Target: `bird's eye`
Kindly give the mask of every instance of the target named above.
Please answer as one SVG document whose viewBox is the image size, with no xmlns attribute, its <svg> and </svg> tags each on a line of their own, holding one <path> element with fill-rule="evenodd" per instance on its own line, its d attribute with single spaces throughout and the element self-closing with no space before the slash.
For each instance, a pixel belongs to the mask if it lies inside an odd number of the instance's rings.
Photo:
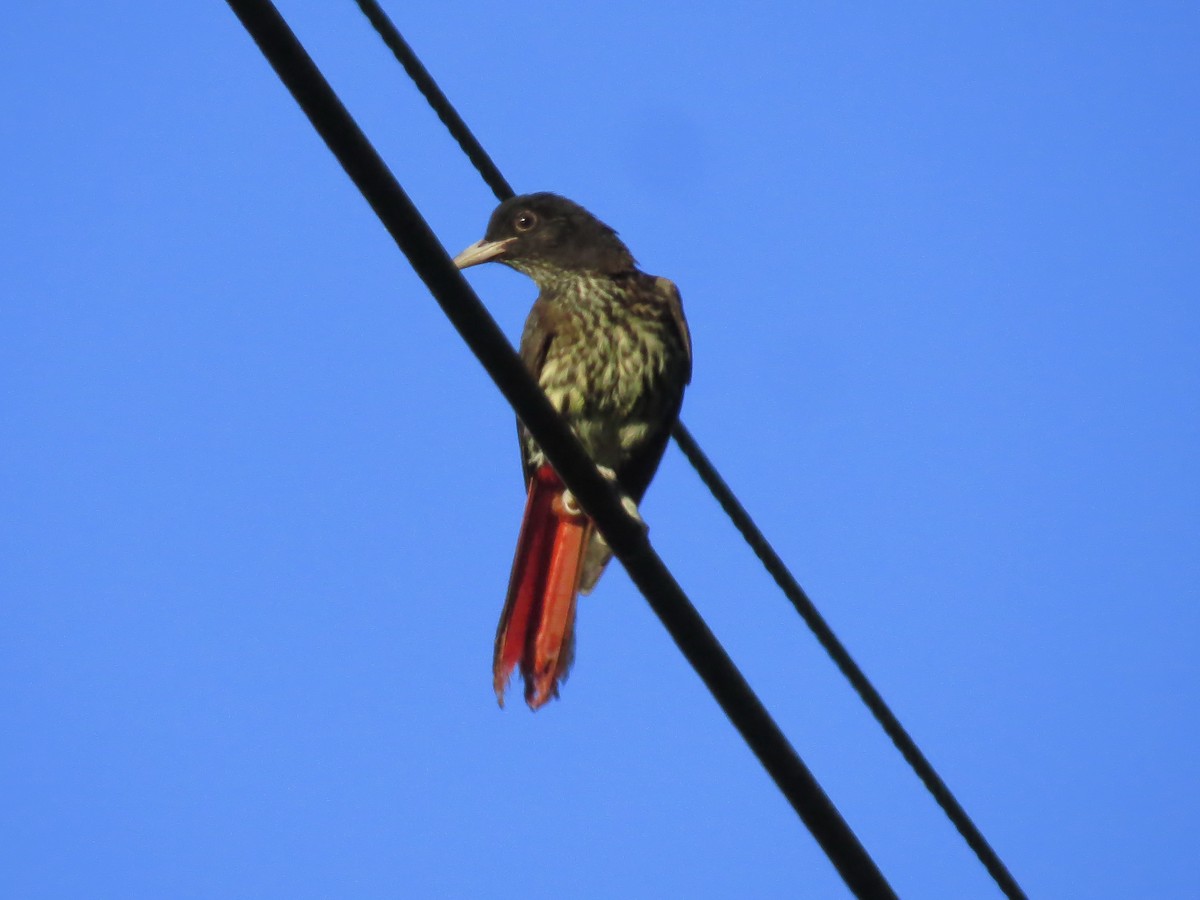
<svg viewBox="0 0 1200 900">
<path fill-rule="evenodd" d="M 538 221 L 537 217 L 533 212 L 526 211 L 519 214 L 515 220 L 514 227 L 517 232 L 527 232 L 533 229 L 536 225 Z"/>
</svg>

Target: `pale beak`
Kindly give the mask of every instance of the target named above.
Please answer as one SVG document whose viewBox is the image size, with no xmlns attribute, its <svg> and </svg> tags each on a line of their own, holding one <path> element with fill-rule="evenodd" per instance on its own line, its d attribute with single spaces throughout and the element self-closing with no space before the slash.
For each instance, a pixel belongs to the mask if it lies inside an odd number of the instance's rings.
<svg viewBox="0 0 1200 900">
<path fill-rule="evenodd" d="M 464 249 L 453 261 L 457 268 L 463 269 L 499 258 L 517 238 L 513 237 L 508 239 L 493 241 L 481 240 Z"/>
</svg>

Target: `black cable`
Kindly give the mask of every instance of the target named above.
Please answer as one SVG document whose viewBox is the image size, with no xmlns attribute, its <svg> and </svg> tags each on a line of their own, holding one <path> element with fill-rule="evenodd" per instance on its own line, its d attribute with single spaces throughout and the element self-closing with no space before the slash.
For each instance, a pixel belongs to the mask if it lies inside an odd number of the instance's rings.
<svg viewBox="0 0 1200 900">
<path fill-rule="evenodd" d="M 644 528 L 626 513 L 612 484 L 600 474 L 568 426 L 555 411 L 419 213 L 269 0 L 226 0 L 356 186 L 360 190 L 457 330 L 477 356 L 573 493 L 584 506 L 678 646 L 814 836 L 855 896 L 869 898 L 896 897 L 882 874 L 750 688 L 649 543 Z"/>
<path fill-rule="evenodd" d="M 515 192 L 412 49 L 380 6 L 373 0 L 355 0 L 358 6 L 434 111 L 497 198 L 502 201 L 514 196 Z"/>
<path fill-rule="evenodd" d="M 676 422 L 672 433 L 679 447 L 707 487 L 846 678 L 1005 895 L 1012 900 L 1023 900 L 1027 896 L 961 805 L 849 653 L 681 421 Z M 503 202 L 515 192 L 376 0 L 354 0 L 393 53 L 497 198 Z"/>
<path fill-rule="evenodd" d="M 731 520 L 846 678 L 1005 895 L 1012 900 L 1025 900 L 1026 896 L 1020 886 L 865 674 L 856 663 L 737 498 L 681 422 L 677 422 L 673 434 L 678 445 Z"/>
</svg>

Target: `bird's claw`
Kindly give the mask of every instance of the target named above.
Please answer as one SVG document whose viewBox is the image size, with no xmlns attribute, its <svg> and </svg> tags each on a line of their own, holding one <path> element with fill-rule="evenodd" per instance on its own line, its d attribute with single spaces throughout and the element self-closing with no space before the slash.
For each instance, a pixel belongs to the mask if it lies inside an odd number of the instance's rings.
<svg viewBox="0 0 1200 900">
<path fill-rule="evenodd" d="M 560 500 L 560 507 L 563 514 L 567 516 L 574 517 L 583 515 L 584 511 L 570 490 L 564 488 Z M 623 492 L 617 484 L 618 490 L 623 508 L 628 515 L 645 528 L 646 526 L 633 499 Z M 614 470 L 604 466 L 597 466 L 599 472 L 607 479 L 616 483 L 616 474 Z"/>
<path fill-rule="evenodd" d="M 628 515 L 644 528 L 646 528 L 646 524 L 642 518 L 635 502 L 628 495 L 622 494 L 621 499 L 622 506 Z"/>
<path fill-rule="evenodd" d="M 622 490 L 618 483 L 617 488 L 623 508 L 628 515 L 644 527 L 645 523 L 638 510 L 636 503 Z M 616 474 L 613 469 L 603 466 L 597 466 L 599 472 L 607 479 L 616 483 Z"/>
<path fill-rule="evenodd" d="M 572 517 L 579 516 L 583 514 L 582 508 L 570 490 L 564 490 L 561 496 L 561 507 L 563 512 L 567 515 Z"/>
</svg>

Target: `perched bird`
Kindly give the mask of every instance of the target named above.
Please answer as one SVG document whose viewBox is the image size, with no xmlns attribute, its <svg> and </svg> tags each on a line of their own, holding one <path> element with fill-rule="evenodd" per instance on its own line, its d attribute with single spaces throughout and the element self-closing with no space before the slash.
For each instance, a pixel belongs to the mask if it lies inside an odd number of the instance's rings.
<svg viewBox="0 0 1200 900">
<path fill-rule="evenodd" d="M 659 463 L 692 372 L 690 338 L 678 291 L 672 281 L 642 273 L 618 234 L 576 203 L 552 193 L 536 193 L 507 199 L 494 211 L 483 239 L 464 250 L 454 262 L 461 269 L 493 260 L 533 278 L 540 291 L 525 324 L 520 346 L 521 358 L 553 404 L 561 412 L 601 471 L 615 480 L 628 506 L 634 513 Z M 518 666 L 525 683 L 525 701 L 535 710 L 556 696 L 572 662 L 576 596 L 591 591 L 612 554 L 522 424 L 517 423 L 528 497 L 493 655 L 494 687 L 501 706 L 509 678 Z"/>
</svg>

